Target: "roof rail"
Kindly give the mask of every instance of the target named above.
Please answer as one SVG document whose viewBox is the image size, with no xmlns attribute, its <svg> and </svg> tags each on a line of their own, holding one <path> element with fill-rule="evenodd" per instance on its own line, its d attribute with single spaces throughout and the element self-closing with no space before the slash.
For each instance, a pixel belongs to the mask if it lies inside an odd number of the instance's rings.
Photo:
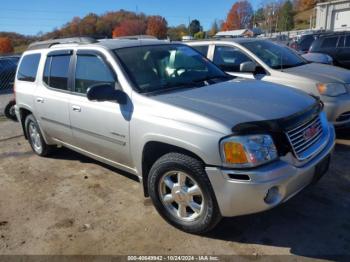
<svg viewBox="0 0 350 262">
<path fill-rule="evenodd" d="M 54 39 L 43 41 L 33 42 L 35 43 L 30 44 L 27 50 L 33 50 L 45 48 L 49 48 L 53 46 L 53 45 L 62 44 L 72 44 L 70 43 L 85 44 L 96 43 L 97 41 L 96 39 L 89 37 L 73 37 L 71 38 L 66 38 Z"/>
<path fill-rule="evenodd" d="M 157 40 L 157 38 L 153 36 L 147 35 L 134 35 L 130 36 L 124 36 L 112 38 L 114 39 L 129 40 L 135 40 L 150 39 Z"/>
</svg>

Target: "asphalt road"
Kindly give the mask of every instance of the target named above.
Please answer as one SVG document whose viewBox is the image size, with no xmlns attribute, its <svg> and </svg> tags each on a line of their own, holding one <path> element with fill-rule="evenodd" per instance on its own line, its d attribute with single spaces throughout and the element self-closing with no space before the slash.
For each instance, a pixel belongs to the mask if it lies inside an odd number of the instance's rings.
<svg viewBox="0 0 350 262">
<path fill-rule="evenodd" d="M 337 260 L 336 255 L 350 255 L 350 137 L 347 132 L 343 133 L 336 147 L 330 170 L 318 184 L 309 187 L 283 205 L 263 213 L 241 217 L 224 219 L 220 225 L 212 232 L 203 236 L 187 234 L 176 229 L 169 225 L 157 214 L 150 201 L 143 198 L 140 185 L 128 174 L 99 163 L 66 149 L 60 149 L 52 158 L 41 158 L 33 154 L 28 144 L 24 139 L 18 124 L 0 118 L 0 254 L 15 255 L 23 254 L 70 255 L 74 254 L 97 255 L 166 254 L 181 255 L 189 254 L 198 255 L 251 255 L 258 257 L 265 255 L 293 255 L 299 258 L 313 258 Z"/>
</svg>

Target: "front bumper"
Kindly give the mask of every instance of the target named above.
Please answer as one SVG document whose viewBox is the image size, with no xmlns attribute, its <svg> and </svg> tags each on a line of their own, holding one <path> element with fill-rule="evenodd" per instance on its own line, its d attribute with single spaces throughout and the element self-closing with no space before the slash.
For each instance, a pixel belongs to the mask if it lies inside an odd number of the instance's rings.
<svg viewBox="0 0 350 262">
<path fill-rule="evenodd" d="M 295 195 L 312 182 L 315 172 L 316 165 L 329 156 L 334 147 L 335 141 L 335 136 L 334 129 L 330 124 L 330 136 L 327 144 L 322 151 L 309 161 L 301 166 L 296 166 L 284 160 L 279 160 L 268 165 L 260 167 L 255 169 L 242 171 L 232 170 L 227 170 L 215 167 L 207 167 L 206 171 L 213 187 L 222 216 L 229 217 L 255 213 L 262 211 L 267 210 L 284 202 Z M 278 188 L 278 194 L 267 203 L 265 200 L 267 193 L 271 188 Z M 233 179 L 230 178 L 230 174 L 241 175 L 248 175 L 250 179 L 249 181 Z"/>
<path fill-rule="evenodd" d="M 350 112 L 350 95 L 343 95 L 345 96 L 341 96 L 332 98 L 326 97 L 328 98 L 321 98 L 324 103 L 324 111 L 326 112 L 328 120 L 333 123 L 336 128 L 346 126 L 350 124 L 350 118 L 343 121 L 336 120 L 341 116 L 341 115 L 347 112 Z"/>
</svg>

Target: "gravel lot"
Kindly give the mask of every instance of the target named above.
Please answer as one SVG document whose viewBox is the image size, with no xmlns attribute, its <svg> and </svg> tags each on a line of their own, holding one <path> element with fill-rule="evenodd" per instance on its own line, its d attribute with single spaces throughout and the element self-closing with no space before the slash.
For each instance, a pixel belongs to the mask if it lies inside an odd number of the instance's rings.
<svg viewBox="0 0 350 262">
<path fill-rule="evenodd" d="M 127 174 L 101 164 L 66 149 L 61 149 L 51 158 L 41 158 L 34 155 L 23 137 L 18 124 L 0 118 L 0 254 L 31 254 L 64 255 L 79 254 L 107 255 L 156 254 L 231 255 L 231 254 L 260 256 L 266 254 L 291 254 L 302 257 L 331 259 L 335 255 L 350 255 L 350 138 L 344 131 L 336 147 L 330 171 L 317 185 L 311 186 L 282 206 L 263 213 L 224 220 L 215 231 L 203 237 L 184 233 L 168 225 L 156 212 L 149 200 L 143 198 L 140 185 Z"/>
</svg>

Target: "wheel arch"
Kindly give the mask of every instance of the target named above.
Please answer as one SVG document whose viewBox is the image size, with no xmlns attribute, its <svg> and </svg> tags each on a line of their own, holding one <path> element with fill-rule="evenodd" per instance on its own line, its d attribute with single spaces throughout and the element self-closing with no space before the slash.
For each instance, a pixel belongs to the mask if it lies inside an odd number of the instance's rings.
<svg viewBox="0 0 350 262">
<path fill-rule="evenodd" d="M 161 157 L 166 154 L 175 152 L 184 154 L 192 157 L 196 159 L 205 164 L 203 157 L 193 151 L 180 146 L 176 146 L 168 143 L 154 140 L 155 141 L 148 141 L 144 146 L 142 152 L 142 181 L 144 194 L 145 198 L 149 196 L 148 191 L 148 178 L 149 172 L 154 163 Z"/>
</svg>

